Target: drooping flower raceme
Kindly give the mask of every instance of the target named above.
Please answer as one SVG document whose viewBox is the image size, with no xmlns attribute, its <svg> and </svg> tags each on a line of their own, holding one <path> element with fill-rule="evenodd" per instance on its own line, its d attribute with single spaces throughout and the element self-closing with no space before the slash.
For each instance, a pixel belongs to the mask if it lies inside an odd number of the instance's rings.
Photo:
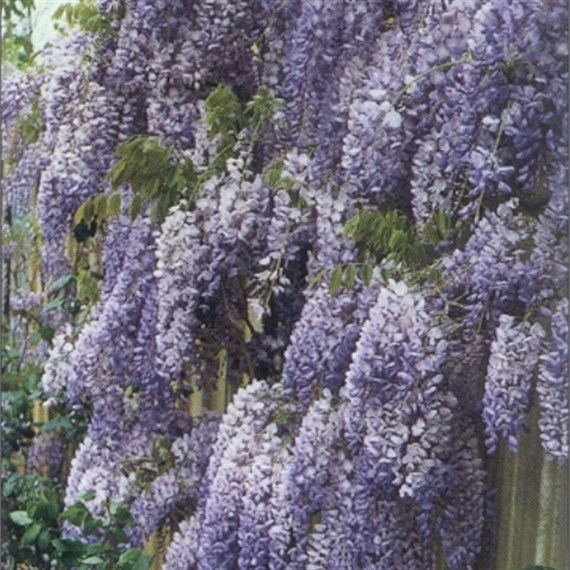
<svg viewBox="0 0 570 570">
<path fill-rule="evenodd" d="M 517 436 L 522 431 L 524 418 L 530 403 L 530 392 L 541 349 L 541 341 L 544 336 L 544 331 L 538 323 L 531 325 L 527 322 L 516 324 L 515 319 L 507 315 L 501 315 L 496 332 L 496 337 L 491 346 L 483 404 L 483 416 L 485 423 L 486 445 L 490 454 L 496 451 L 499 438 L 504 438 L 510 451 L 517 451 Z"/>
<path fill-rule="evenodd" d="M 539 422 L 542 444 L 547 454 L 554 459 L 560 462 L 567 460 L 568 456 L 568 389 L 566 383 L 568 376 L 568 299 L 562 299 L 558 304 L 552 318 L 552 338 L 549 344 L 549 352 L 540 355 L 539 376 L 537 389 L 541 411 Z"/>
</svg>

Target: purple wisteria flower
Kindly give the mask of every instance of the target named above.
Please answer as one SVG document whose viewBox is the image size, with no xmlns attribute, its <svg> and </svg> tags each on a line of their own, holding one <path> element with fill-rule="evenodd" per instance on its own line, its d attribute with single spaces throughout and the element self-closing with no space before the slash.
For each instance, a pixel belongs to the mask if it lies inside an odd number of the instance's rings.
<svg viewBox="0 0 570 570">
<path fill-rule="evenodd" d="M 195 209 L 187 213 L 178 208 L 173 209 L 163 224 L 161 233 L 157 240 L 157 268 L 155 274 L 158 279 L 159 300 L 157 344 L 162 364 L 161 372 L 177 379 L 190 357 L 190 348 L 196 338 L 198 325 L 208 317 L 210 304 L 221 301 L 219 309 L 223 310 L 228 301 L 222 301 L 222 277 L 239 279 L 240 274 L 253 274 L 257 268 L 255 262 L 265 254 L 265 238 L 267 229 L 256 214 L 267 209 L 269 197 L 267 189 L 258 177 L 252 182 L 229 179 L 214 179 L 206 185 L 205 196 L 197 200 Z"/>
<path fill-rule="evenodd" d="M 514 317 L 507 315 L 502 315 L 499 320 L 495 338 L 491 346 L 483 404 L 483 418 L 485 422 L 485 443 L 488 451 L 493 454 L 497 449 L 499 438 L 503 438 L 511 451 L 516 451 L 518 444 L 517 436 L 523 429 L 525 416 L 530 404 L 530 393 L 536 368 L 541 350 L 541 344 L 545 332 L 538 323 L 532 325 L 527 322 L 517 323 Z"/>
<path fill-rule="evenodd" d="M 568 388 L 567 384 L 568 372 L 568 299 L 562 299 L 558 303 L 552 318 L 552 338 L 549 344 L 549 352 L 540 356 L 539 374 L 537 388 L 539 402 L 541 410 L 539 425 L 542 445 L 548 456 L 560 462 L 567 460 L 568 456 Z"/>
<path fill-rule="evenodd" d="M 150 489 L 141 491 L 140 484 L 133 483 L 129 490 L 129 498 L 132 502 L 130 509 L 136 524 L 128 535 L 134 544 L 143 544 L 155 532 L 159 531 L 167 516 L 176 508 L 189 514 L 193 505 L 197 504 L 203 477 L 207 467 L 212 446 L 216 439 L 220 416 L 207 414 L 200 419 L 198 424 L 193 426 L 191 434 L 185 434 L 172 442 L 169 451 L 172 456 L 172 464 L 167 471 L 157 476 L 150 484 Z"/>
<path fill-rule="evenodd" d="M 326 496 L 329 491 L 329 479 L 337 454 L 336 450 L 342 426 L 342 416 L 337 412 L 330 390 L 324 388 L 322 397 L 314 401 L 305 414 L 293 447 L 291 464 L 288 476 L 288 483 L 292 515 L 292 528 L 295 539 L 291 562 L 300 566 L 307 562 L 307 550 L 310 539 L 309 529 L 312 518 L 325 507 Z"/>
<path fill-rule="evenodd" d="M 356 310 L 357 297 L 344 293 L 335 297 L 331 297 L 327 284 L 316 290 L 305 304 L 300 318 L 293 331 L 285 354 L 282 380 L 285 391 L 297 400 L 300 410 L 306 410 L 314 398 L 325 388 L 337 393 L 344 381 L 344 377 L 360 329 L 358 321 L 353 316 Z"/>
<path fill-rule="evenodd" d="M 88 430 L 72 461 L 65 494 L 65 506 L 93 491 L 87 506 L 94 515 L 106 519 L 110 503 L 124 502 L 136 521 L 128 531 L 129 546 L 140 546 L 168 524 L 175 532 L 164 563 L 166 570 L 388 570 L 432 568 L 441 557 L 450 570 L 471 570 L 485 565 L 482 534 L 492 519 L 486 509 L 500 439 L 514 452 L 529 409 L 537 401 L 541 442 L 548 457 L 562 463 L 568 457 L 568 303 L 566 293 L 568 245 L 567 6 L 560 0 L 543 5 L 539 0 L 354 1 L 334 0 L 98 0 L 97 7 L 112 31 L 73 33 L 45 55 L 41 71 L 8 75 L 3 86 L 4 201 L 18 223 L 39 220 L 43 286 L 78 270 L 64 241 L 72 238 L 75 211 L 91 196 L 120 194 L 121 212 L 96 224 L 102 264 L 101 300 L 67 322 L 57 321 L 42 379 L 45 396 L 66 396 L 74 407 L 88 407 Z M 366 288 L 357 275 L 355 286 L 331 294 L 330 281 L 334 269 L 373 263 L 343 234 L 345 223 L 362 209 L 403 214 L 418 239 L 427 240 L 434 215 L 445 222 L 432 264 L 416 268 L 383 259 Z M 127 214 L 137 188 L 110 188 L 119 145 L 135 136 L 155 136 L 178 160 L 191 159 L 198 178 L 158 224 L 148 217 L 154 205 L 145 202 L 135 220 Z M 254 93 L 264 86 L 284 103 L 270 121 L 240 133 L 221 174 L 211 175 L 220 140 L 209 135 L 206 99 L 219 84 L 230 88 L 251 117 Z M 190 419 L 187 394 L 198 388 L 206 411 L 200 419 Z M 221 419 L 206 412 L 214 398 L 227 406 Z M 32 143 L 21 128 L 40 111 Z M 67 522 L 64 535 L 94 542 L 101 536 L 85 537 Z"/>
<path fill-rule="evenodd" d="M 278 391 L 269 387 L 265 382 L 254 382 L 237 394 L 221 421 L 218 438 L 213 447 L 212 455 L 205 480 L 203 512 L 200 524 L 200 540 L 198 550 L 199 567 L 231 570 L 237 566 L 242 547 L 239 541 L 239 532 L 241 517 L 245 507 L 242 502 L 247 490 L 244 472 L 249 470 L 255 459 L 256 450 L 260 435 L 272 423 L 271 418 L 279 406 Z"/>
<path fill-rule="evenodd" d="M 472 425 L 467 422 L 457 422 L 455 429 L 444 481 L 445 485 L 442 494 L 443 512 L 436 525 L 443 544 L 447 564 L 451 570 L 474 569 L 478 555 L 481 551 L 483 544 L 483 531 L 485 522 L 486 478 L 482 459 L 480 455 L 478 439 Z"/>
<path fill-rule="evenodd" d="M 19 121 L 31 113 L 33 101 L 37 98 L 40 92 L 44 78 L 34 70 L 24 72 L 17 70 L 13 70 L 9 73 L 5 73 L 1 88 L 2 108 L 1 116 L 2 128 L 2 146 L 6 155 L 14 153 L 22 146 L 22 141 L 17 140 L 18 136 L 17 129 Z"/>
<path fill-rule="evenodd" d="M 516 212 L 517 201 L 514 199 L 499 206 L 496 211 L 485 215 L 476 225 L 470 238 L 462 250 L 458 249 L 442 259 L 442 267 L 447 280 L 451 299 L 465 297 L 467 313 L 466 321 L 473 330 L 479 330 L 486 319 L 495 324 L 498 317 L 503 312 L 516 312 L 527 308 L 524 304 L 527 274 L 530 269 L 524 247 L 525 241 L 529 239 L 532 227 L 528 220 Z"/>
<path fill-rule="evenodd" d="M 443 492 L 457 400 L 445 387 L 442 371 L 446 359 L 447 343 L 441 330 L 427 312 L 424 299 L 417 293 L 409 290 L 405 283 L 392 283 L 381 289 L 360 335 L 346 379 L 346 398 L 345 425 L 347 442 L 354 458 L 355 476 L 355 523 L 359 537 L 356 548 L 361 554 L 361 564 L 371 564 L 376 558 L 388 567 L 395 547 L 388 546 L 391 539 L 373 546 L 379 526 L 370 526 L 369 520 L 378 521 L 375 508 L 388 509 L 385 525 L 398 524 L 390 519 L 406 504 L 415 504 L 419 517 L 416 522 L 408 522 L 420 546 L 426 539 L 427 522 L 433 511 L 433 501 Z M 415 565 L 430 553 L 418 545 Z M 387 536 L 398 531 L 390 528 Z"/>
</svg>

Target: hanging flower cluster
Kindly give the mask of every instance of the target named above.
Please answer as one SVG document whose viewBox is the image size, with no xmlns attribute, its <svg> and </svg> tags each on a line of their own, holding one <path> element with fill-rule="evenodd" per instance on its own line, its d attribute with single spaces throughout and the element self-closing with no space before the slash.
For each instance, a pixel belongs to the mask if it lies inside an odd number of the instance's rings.
<svg viewBox="0 0 570 570">
<path fill-rule="evenodd" d="M 441 545 L 448 569 L 463 570 L 484 564 L 484 535 L 494 522 L 488 517 L 489 478 L 486 470 L 500 444 L 515 452 L 532 403 L 538 401 L 540 438 L 547 456 L 562 463 L 568 458 L 567 325 L 567 128 L 566 9 L 563 2 L 464 0 L 437 1 L 389 0 L 196 1 L 100 0 L 99 10 L 109 27 L 73 35 L 53 53 L 38 76 L 12 76 L 3 85 L 3 131 L 13 162 L 4 199 L 14 203 L 35 196 L 42 237 L 42 281 L 47 287 L 71 272 L 79 285 L 78 250 L 91 252 L 87 268 L 99 280 L 100 298 L 59 319 L 42 380 L 46 396 L 64 395 L 73 406 L 89 409 L 88 433 L 76 452 L 67 481 L 66 505 L 92 490 L 91 513 L 104 518 L 108 501 L 128 504 L 135 522 L 127 538 L 138 547 L 170 521 L 175 531 L 164 559 L 164 569 L 423 569 L 432 567 Z M 22 122 L 36 108 L 43 125 L 29 142 L 20 136 Z M 374 221 L 352 240 L 344 225 L 363 211 Z M 68 523 L 69 536 L 81 536 L 80 530 Z M 125 151 L 135 140 L 139 155 Z"/>
</svg>

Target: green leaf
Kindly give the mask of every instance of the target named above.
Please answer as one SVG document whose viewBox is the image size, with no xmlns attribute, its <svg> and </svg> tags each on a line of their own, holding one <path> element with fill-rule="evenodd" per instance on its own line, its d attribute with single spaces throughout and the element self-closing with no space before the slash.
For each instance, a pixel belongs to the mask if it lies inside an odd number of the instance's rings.
<svg viewBox="0 0 570 570">
<path fill-rule="evenodd" d="M 433 245 L 437 245 L 440 241 L 440 237 L 436 227 L 431 223 L 426 223 L 423 229 L 423 234 L 426 240 Z"/>
<path fill-rule="evenodd" d="M 120 528 L 114 528 L 109 531 L 111 535 L 119 544 L 128 542 L 128 538 L 124 530 Z"/>
<path fill-rule="evenodd" d="M 88 566 L 92 566 L 105 563 L 105 561 L 101 558 L 97 556 L 90 556 L 88 557 L 80 560 L 80 563 Z"/>
<path fill-rule="evenodd" d="M 308 285 L 308 288 L 314 288 L 318 286 L 322 281 L 325 275 L 326 271 L 324 270 L 320 270 L 315 274 L 311 280 Z"/>
<path fill-rule="evenodd" d="M 68 6 L 67 4 L 63 4 L 58 7 L 53 14 L 52 18 L 55 20 L 62 18 L 62 17 Z"/>
<path fill-rule="evenodd" d="M 205 100 L 205 108 L 206 112 L 205 119 L 206 124 L 210 130 L 210 136 L 213 137 L 220 135 L 225 136 L 237 134 L 241 128 L 243 120 L 243 112 L 241 103 L 238 98 L 229 87 L 219 84 Z"/>
<path fill-rule="evenodd" d="M 20 526 L 28 526 L 34 522 L 32 518 L 29 515 L 27 511 L 19 510 L 21 511 L 14 511 L 9 514 L 11 520 L 16 524 Z"/>
<path fill-rule="evenodd" d="M 392 276 L 392 273 L 388 270 L 385 268 L 380 268 L 380 274 L 384 281 L 386 281 L 386 282 L 390 280 Z"/>
<path fill-rule="evenodd" d="M 84 553 L 87 546 L 78 540 L 70 539 L 56 539 L 51 542 L 55 549 L 61 552 L 72 553 L 82 555 L 83 551 Z"/>
<path fill-rule="evenodd" d="M 60 508 L 55 498 L 51 501 L 44 497 L 40 501 L 35 503 L 30 513 L 34 518 L 34 519 L 43 521 L 47 524 L 55 524 L 59 516 Z"/>
<path fill-rule="evenodd" d="M 113 503 L 110 509 L 110 513 L 117 525 L 121 527 L 129 525 L 133 523 L 133 519 L 129 509 L 126 505 Z"/>
<path fill-rule="evenodd" d="M 22 538 L 22 545 L 28 545 L 34 543 L 38 537 L 42 529 L 41 523 L 35 522 L 27 529 Z"/>
<path fill-rule="evenodd" d="M 366 264 L 362 266 L 361 272 L 361 276 L 363 283 L 365 286 L 369 286 L 372 280 L 373 274 L 373 270 L 372 266 Z"/>
<path fill-rule="evenodd" d="M 153 564 L 154 556 L 147 555 L 142 553 L 140 557 L 136 562 L 132 569 L 133 570 L 149 570 Z"/>
<path fill-rule="evenodd" d="M 75 315 L 79 313 L 81 306 L 78 300 L 73 298 L 63 298 L 62 308 L 70 314 Z"/>
<path fill-rule="evenodd" d="M 279 158 L 268 165 L 263 174 L 263 179 L 264 183 L 272 187 L 277 187 L 281 181 L 282 175 L 283 174 L 284 160 L 283 158 Z"/>
<path fill-rule="evenodd" d="M 353 265 L 349 265 L 346 269 L 344 277 L 344 284 L 348 291 L 350 291 L 353 289 L 356 279 L 356 267 Z"/>
<path fill-rule="evenodd" d="M 329 290 L 332 297 L 336 296 L 340 290 L 344 269 L 342 266 L 338 266 L 332 271 L 330 285 Z"/>
<path fill-rule="evenodd" d="M 448 215 L 443 211 L 437 211 L 435 215 L 435 223 L 440 233 L 443 238 L 447 235 L 449 228 L 450 221 Z"/>
<path fill-rule="evenodd" d="M 82 503 L 78 502 L 73 505 L 67 509 L 61 514 L 61 518 L 68 521 L 77 526 L 81 526 L 83 522 L 90 513 L 88 509 Z"/>
<path fill-rule="evenodd" d="M 133 198 L 129 209 L 129 213 L 131 221 L 133 221 L 137 218 L 140 213 L 142 209 L 143 202 L 142 198 L 140 194 L 136 194 Z"/>
<path fill-rule="evenodd" d="M 43 310 L 46 312 L 52 311 L 61 308 L 65 301 L 65 298 L 59 298 L 50 302 L 44 306 Z"/>
<path fill-rule="evenodd" d="M 66 287 L 70 285 L 75 283 L 75 278 L 73 274 L 68 274 L 56 280 L 49 288 L 47 292 L 48 296 L 54 295 L 62 290 Z"/>
<path fill-rule="evenodd" d="M 44 550 L 46 550 L 50 545 L 52 538 L 51 534 L 49 530 L 44 528 L 40 533 L 38 538 L 37 539 L 36 543 L 39 549 Z"/>
<path fill-rule="evenodd" d="M 51 342 L 53 339 L 55 335 L 55 330 L 53 327 L 46 325 L 41 325 L 39 329 L 39 332 L 41 339 L 47 342 Z M 51 309 L 48 309 L 46 306 L 46 311 Z"/>
<path fill-rule="evenodd" d="M 390 250 L 396 250 L 404 244 L 405 232 L 396 228 L 392 233 L 389 239 L 388 244 Z"/>
<path fill-rule="evenodd" d="M 109 217 L 115 217 L 120 214 L 121 206 L 122 199 L 120 193 L 113 193 L 110 197 L 108 201 L 107 212 Z"/>
<path fill-rule="evenodd" d="M 133 548 L 122 554 L 118 561 L 119 570 L 148 570 L 152 564 L 153 557 L 145 554 L 139 549 Z"/>
<path fill-rule="evenodd" d="M 90 515 L 85 518 L 82 524 L 82 529 L 85 536 L 89 536 L 95 533 L 101 526 L 101 522 L 97 519 Z"/>
<path fill-rule="evenodd" d="M 95 213 L 96 217 L 100 220 L 105 220 L 107 216 L 108 205 L 107 201 L 107 197 L 104 193 L 99 195 L 94 198 L 94 205 Z"/>
<path fill-rule="evenodd" d="M 89 222 L 92 221 L 95 216 L 95 209 L 94 202 L 93 198 L 88 198 L 83 205 L 83 218 L 85 222 Z"/>
</svg>

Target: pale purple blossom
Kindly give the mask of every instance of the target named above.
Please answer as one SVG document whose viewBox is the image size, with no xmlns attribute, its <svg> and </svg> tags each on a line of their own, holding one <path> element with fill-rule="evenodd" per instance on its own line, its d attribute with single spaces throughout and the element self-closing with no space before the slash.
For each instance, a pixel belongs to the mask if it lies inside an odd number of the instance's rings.
<svg viewBox="0 0 570 570">
<path fill-rule="evenodd" d="M 552 337 L 549 343 L 549 351 L 540 355 L 539 373 L 537 387 L 538 397 L 541 410 L 539 425 L 542 445 L 547 455 L 551 458 L 561 462 L 567 459 L 568 455 L 568 388 L 567 384 L 568 374 L 568 299 L 563 299 L 558 302 L 552 318 Z"/>
<path fill-rule="evenodd" d="M 530 404 L 533 379 L 541 350 L 541 343 L 545 332 L 538 323 L 532 325 L 527 322 L 517 323 L 514 317 L 507 315 L 501 315 L 492 345 L 487 370 L 487 377 L 483 402 L 483 418 L 485 422 L 485 444 L 490 453 L 495 453 L 500 438 L 505 440 L 508 448 L 512 451 L 516 451 L 518 444 L 518 435 L 523 429 L 525 417 Z"/>
</svg>

